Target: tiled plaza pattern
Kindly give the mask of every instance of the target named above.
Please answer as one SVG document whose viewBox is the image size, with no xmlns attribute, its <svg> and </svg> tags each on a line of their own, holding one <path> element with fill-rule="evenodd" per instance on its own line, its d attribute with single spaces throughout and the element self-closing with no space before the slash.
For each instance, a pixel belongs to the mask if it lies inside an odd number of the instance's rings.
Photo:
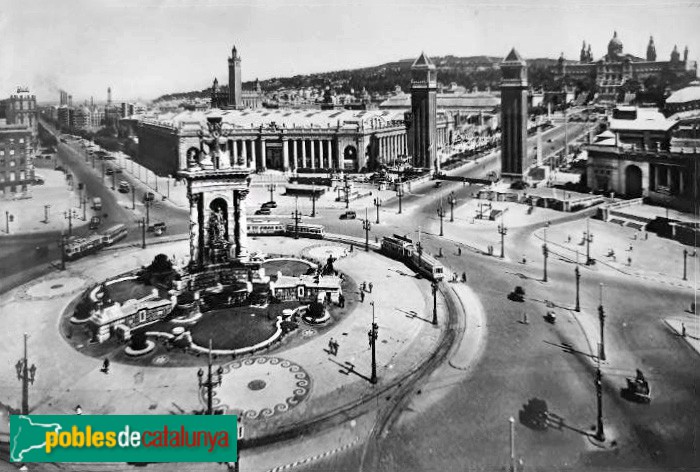
<svg viewBox="0 0 700 472">
<path fill-rule="evenodd" d="M 219 409 L 241 411 L 241 418 L 245 420 L 268 418 L 277 414 L 283 413 L 296 406 L 307 398 L 311 388 L 311 379 L 307 372 L 297 364 L 288 360 L 276 357 L 261 356 L 228 363 L 222 367 L 224 371 L 222 385 L 216 388 L 215 407 Z M 206 403 L 206 389 L 202 389 L 202 401 Z"/>
</svg>

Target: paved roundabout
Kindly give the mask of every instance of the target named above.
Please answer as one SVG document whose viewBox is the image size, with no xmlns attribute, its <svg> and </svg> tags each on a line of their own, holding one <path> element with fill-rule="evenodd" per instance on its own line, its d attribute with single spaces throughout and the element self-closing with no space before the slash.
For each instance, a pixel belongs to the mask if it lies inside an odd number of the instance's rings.
<svg viewBox="0 0 700 472">
<path fill-rule="evenodd" d="M 18 295 L 20 298 L 32 300 L 47 300 L 61 297 L 77 293 L 87 285 L 88 280 L 82 277 L 70 275 L 66 276 L 53 277 L 41 279 L 21 290 Z"/>
<path fill-rule="evenodd" d="M 240 412 L 241 418 L 246 419 L 270 418 L 275 415 L 285 412 L 303 402 L 308 396 L 311 389 L 311 379 L 308 373 L 299 365 L 288 360 L 276 357 L 262 356 L 238 361 L 231 362 L 223 366 L 224 373 L 222 383 L 215 391 L 215 407 L 230 412 Z M 202 388 L 203 402 L 206 403 L 206 390 Z"/>
</svg>

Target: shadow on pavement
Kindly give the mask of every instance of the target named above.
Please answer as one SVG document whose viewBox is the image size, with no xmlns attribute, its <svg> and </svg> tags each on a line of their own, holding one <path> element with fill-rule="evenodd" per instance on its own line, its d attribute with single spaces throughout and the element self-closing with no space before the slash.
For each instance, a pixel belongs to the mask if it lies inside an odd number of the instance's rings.
<svg viewBox="0 0 700 472">
<path fill-rule="evenodd" d="M 341 363 L 333 359 L 328 359 L 332 362 L 336 364 L 342 368 L 339 371 L 341 374 L 346 375 L 354 374 L 363 379 L 370 382 L 371 379 L 355 370 L 355 365 L 348 361 L 345 361 L 345 363 Z"/>
</svg>

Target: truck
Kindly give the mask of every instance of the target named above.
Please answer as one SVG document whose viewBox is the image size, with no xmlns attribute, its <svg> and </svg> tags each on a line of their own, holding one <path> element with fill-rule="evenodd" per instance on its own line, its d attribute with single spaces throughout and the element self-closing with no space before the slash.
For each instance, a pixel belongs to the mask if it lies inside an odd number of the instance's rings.
<svg viewBox="0 0 700 472">
<path fill-rule="evenodd" d="M 97 197 L 94 197 L 92 200 L 92 208 L 97 211 L 103 210 L 102 209 L 102 205 L 101 198 Z"/>
</svg>

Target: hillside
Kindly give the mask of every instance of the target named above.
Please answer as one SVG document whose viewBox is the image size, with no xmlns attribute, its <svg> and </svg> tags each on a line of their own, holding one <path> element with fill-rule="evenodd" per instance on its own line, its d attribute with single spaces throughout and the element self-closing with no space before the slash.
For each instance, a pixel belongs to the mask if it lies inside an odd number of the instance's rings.
<svg viewBox="0 0 700 472">
<path fill-rule="evenodd" d="M 410 89 L 410 67 L 415 59 L 403 59 L 397 61 L 369 67 L 275 78 L 260 81 L 262 90 L 268 93 L 283 89 L 318 88 L 332 87 L 337 93 L 349 93 L 353 90 L 356 94 L 364 89 L 371 93 L 385 94 L 394 90 L 396 84 L 406 91 Z M 452 81 L 471 90 L 475 86 L 482 90 L 488 87 L 495 88 L 499 86 L 500 72 L 498 65 L 503 58 L 490 56 L 480 56 L 460 57 L 450 55 L 432 58 L 438 70 L 438 81 L 448 86 Z M 528 68 L 531 73 L 532 85 L 539 88 L 552 79 L 547 69 L 556 63 L 556 59 L 539 58 L 528 60 Z M 203 90 L 169 94 L 160 97 L 155 101 L 168 100 L 180 100 L 209 97 L 209 88 Z M 253 82 L 245 82 L 243 88 L 253 88 Z"/>
</svg>

